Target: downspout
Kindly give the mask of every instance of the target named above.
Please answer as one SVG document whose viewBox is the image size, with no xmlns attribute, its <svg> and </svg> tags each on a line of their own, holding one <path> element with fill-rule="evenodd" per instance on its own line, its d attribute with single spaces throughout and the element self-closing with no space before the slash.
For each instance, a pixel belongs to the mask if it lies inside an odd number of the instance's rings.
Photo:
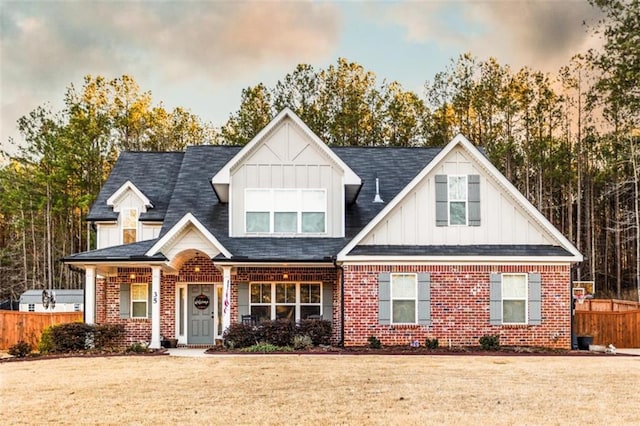
<svg viewBox="0 0 640 426">
<path fill-rule="evenodd" d="M 345 315 L 344 300 L 344 268 L 340 265 L 338 265 L 336 257 L 332 257 L 334 267 L 340 271 L 340 295 L 341 317 L 340 340 L 338 345 L 341 347 L 344 347 L 344 332 L 345 328 L 344 319 Z"/>
</svg>

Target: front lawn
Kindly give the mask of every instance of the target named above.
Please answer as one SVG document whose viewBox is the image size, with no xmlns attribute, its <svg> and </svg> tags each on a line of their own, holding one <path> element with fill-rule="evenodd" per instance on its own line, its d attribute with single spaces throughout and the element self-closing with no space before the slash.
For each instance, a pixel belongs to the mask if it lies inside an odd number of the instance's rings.
<svg viewBox="0 0 640 426">
<path fill-rule="evenodd" d="M 321 355 L 214 355 L 201 358 L 154 356 L 43 359 L 35 362 L 0 363 L 0 399 L 3 403 L 3 424 L 260 424 L 638 424 L 637 386 L 640 381 L 640 357 L 613 356 L 575 357 L 453 356 L 382 356 Z"/>
</svg>

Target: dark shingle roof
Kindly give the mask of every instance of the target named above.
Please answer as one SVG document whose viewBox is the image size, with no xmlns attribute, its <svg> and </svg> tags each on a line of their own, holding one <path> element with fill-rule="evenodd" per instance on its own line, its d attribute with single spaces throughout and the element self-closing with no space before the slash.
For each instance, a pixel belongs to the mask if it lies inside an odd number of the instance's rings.
<svg viewBox="0 0 640 426">
<path fill-rule="evenodd" d="M 95 261 L 99 260 L 104 261 L 125 261 L 148 260 L 166 260 L 166 258 L 162 253 L 152 256 L 146 256 L 145 253 L 159 240 L 153 239 L 129 244 L 110 247 L 70 255 L 62 259 L 66 262 L 78 262 Z"/>
<path fill-rule="evenodd" d="M 417 246 L 383 245 L 358 245 L 348 255 L 404 256 L 497 256 L 508 257 L 531 256 L 541 256 L 545 257 L 556 256 L 570 256 L 571 254 L 563 248 L 558 246 L 540 245 L 439 245 Z"/>
<path fill-rule="evenodd" d="M 346 206 L 345 238 L 230 238 L 228 227 L 228 204 L 220 203 L 211 185 L 211 178 L 240 151 L 242 147 L 224 146 L 191 146 L 183 153 L 122 153 L 90 213 L 88 221 L 115 217 L 105 201 L 129 179 L 151 200 L 155 207 L 145 215 L 147 220 L 163 220 L 160 238 L 188 213 L 197 218 L 237 260 L 256 261 L 326 261 L 337 254 L 354 237 L 440 152 L 441 148 L 335 147 L 331 148 L 362 180 L 363 184 L 356 201 Z M 566 256 L 568 252 L 560 247 L 517 245 L 469 246 L 358 246 L 349 254 L 358 255 L 401 255 L 470 256 L 474 255 L 527 256 Z M 118 260 L 145 259 L 144 255 L 158 239 L 109 248 L 68 256 L 65 261 Z M 374 203 L 376 177 L 379 181 L 380 193 L 384 203 Z M 165 256 L 158 254 L 148 260 L 162 260 Z"/>
<path fill-rule="evenodd" d="M 181 166 L 184 153 L 180 152 L 122 152 L 92 207 L 87 217 L 87 221 L 117 220 L 117 215 L 106 202 L 119 188 L 129 180 L 150 200 L 154 207 L 141 215 L 139 220 L 162 221 L 165 215 L 172 192 Z"/>
</svg>

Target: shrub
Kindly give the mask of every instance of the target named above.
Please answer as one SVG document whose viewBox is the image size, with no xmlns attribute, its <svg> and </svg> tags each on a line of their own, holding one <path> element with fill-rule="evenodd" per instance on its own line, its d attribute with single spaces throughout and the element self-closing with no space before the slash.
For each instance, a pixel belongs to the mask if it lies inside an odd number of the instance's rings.
<svg viewBox="0 0 640 426">
<path fill-rule="evenodd" d="M 81 351 L 90 348 L 93 342 L 93 334 L 94 328 L 92 325 L 81 323 L 68 323 L 66 324 L 61 324 L 51 327 L 51 335 L 55 352 L 66 352 Z"/>
<path fill-rule="evenodd" d="M 297 334 L 309 336 L 314 346 L 321 345 L 326 345 L 330 344 L 331 332 L 331 322 L 326 320 L 320 320 L 304 319 L 306 320 L 301 320 L 297 327 Z"/>
<path fill-rule="evenodd" d="M 251 325 L 240 323 L 232 323 L 224 333 L 223 336 L 225 346 L 229 348 L 242 348 L 249 347 L 256 344 L 259 341 L 258 336 L 258 328 Z"/>
<path fill-rule="evenodd" d="M 480 345 L 483 350 L 495 351 L 499 349 L 500 347 L 499 339 L 499 335 L 483 335 L 479 340 Z"/>
<path fill-rule="evenodd" d="M 434 350 L 438 348 L 439 346 L 439 342 L 437 338 L 433 338 L 433 339 L 426 338 L 425 342 L 425 346 L 427 349 Z"/>
<path fill-rule="evenodd" d="M 293 339 L 293 348 L 296 350 L 301 350 L 308 349 L 314 346 L 313 342 L 310 336 L 306 335 L 296 335 Z"/>
<path fill-rule="evenodd" d="M 369 346 L 372 349 L 380 349 L 382 346 L 381 341 L 376 337 L 372 335 L 368 338 Z"/>
<path fill-rule="evenodd" d="M 291 347 L 287 346 L 281 347 L 283 346 L 272 345 L 274 344 L 263 342 L 259 343 L 242 349 L 243 352 L 260 353 L 281 352 L 291 352 Z"/>
<path fill-rule="evenodd" d="M 8 349 L 8 353 L 13 356 L 20 358 L 26 357 L 32 350 L 32 345 L 27 342 L 23 341 L 19 341 Z"/>
<path fill-rule="evenodd" d="M 285 319 L 279 319 L 272 321 L 266 321 L 262 323 L 260 327 L 263 332 L 263 337 L 265 342 L 278 346 L 286 346 L 290 345 L 295 334 L 295 329 L 294 324 L 292 321 Z"/>
<path fill-rule="evenodd" d="M 50 326 L 45 328 L 42 333 L 38 346 L 38 350 L 40 354 L 47 354 L 55 351 L 55 345 L 53 339 L 53 335 L 52 330 L 54 326 Z"/>
<path fill-rule="evenodd" d="M 96 348 L 103 349 L 114 348 L 118 346 L 124 337 L 125 327 L 121 324 L 105 324 L 94 326 L 93 342 L 94 342 Z"/>
<path fill-rule="evenodd" d="M 144 343 L 140 342 L 135 342 L 128 347 L 126 351 L 128 352 L 135 353 L 143 353 L 148 352 L 148 345 Z"/>
</svg>

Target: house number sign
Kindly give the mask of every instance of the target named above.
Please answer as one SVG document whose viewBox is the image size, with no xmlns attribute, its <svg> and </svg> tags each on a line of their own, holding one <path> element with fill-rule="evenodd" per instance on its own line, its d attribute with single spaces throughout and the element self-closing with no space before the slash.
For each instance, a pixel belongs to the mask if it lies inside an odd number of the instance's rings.
<svg viewBox="0 0 640 426">
<path fill-rule="evenodd" d="M 203 294 L 199 294 L 201 295 L 196 296 L 194 300 L 194 306 L 198 309 L 202 310 L 206 309 L 209 305 L 210 301 L 209 297 Z"/>
</svg>

